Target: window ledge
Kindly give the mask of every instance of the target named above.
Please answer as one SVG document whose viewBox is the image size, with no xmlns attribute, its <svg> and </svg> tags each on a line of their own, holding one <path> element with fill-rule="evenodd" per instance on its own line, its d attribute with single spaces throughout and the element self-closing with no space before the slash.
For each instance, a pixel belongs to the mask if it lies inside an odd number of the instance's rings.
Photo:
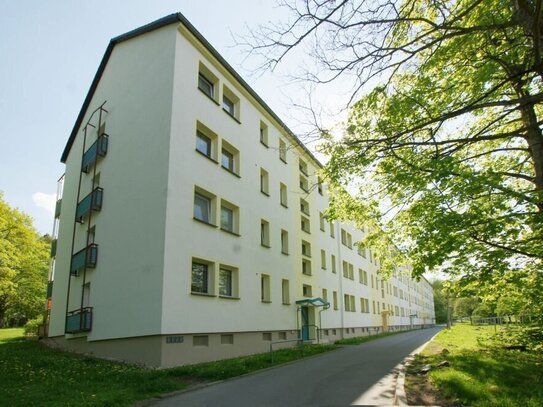
<svg viewBox="0 0 543 407">
<path fill-rule="evenodd" d="M 261 243 L 261 246 L 269 249 L 271 248 L 271 246 L 263 243 Z"/>
<path fill-rule="evenodd" d="M 301 212 L 305 215 L 309 217 L 310 215 L 310 213 L 306 211 L 301 210 Z"/>
<path fill-rule="evenodd" d="M 228 296 L 223 295 L 219 295 L 219 298 L 223 299 L 234 300 L 240 300 L 240 297 Z"/>
<path fill-rule="evenodd" d="M 288 255 L 290 254 L 287 252 L 281 251 L 281 254 L 289 256 Z"/>
<path fill-rule="evenodd" d="M 193 217 L 193 221 L 194 220 L 205 225 L 215 228 L 217 228 L 217 225 L 213 224 L 197 218 L 195 217 Z"/>
<path fill-rule="evenodd" d="M 269 149 L 269 145 L 265 143 L 262 141 L 259 142 L 265 147 Z"/>
<path fill-rule="evenodd" d="M 288 164 L 287 163 L 286 159 L 283 159 L 281 156 L 280 159 L 284 164 Z"/>
<path fill-rule="evenodd" d="M 288 209 L 288 206 L 282 203 L 281 202 L 281 206 L 287 209 Z"/>
<path fill-rule="evenodd" d="M 197 149 L 195 149 L 196 152 L 209 160 L 216 164 L 218 164 L 220 163 L 213 158 L 209 156 Z"/>
<path fill-rule="evenodd" d="M 325 229 L 320 228 L 321 231 L 324 232 L 325 232 Z"/>
<path fill-rule="evenodd" d="M 241 176 L 235 172 L 226 167 L 222 165 L 221 164 L 221 168 L 222 168 L 229 173 L 237 177 L 237 178 L 241 178 Z"/>
<path fill-rule="evenodd" d="M 237 233 L 221 227 L 220 230 L 226 233 L 233 235 L 237 237 L 241 237 L 241 235 Z"/>
<path fill-rule="evenodd" d="M 233 115 L 225 109 L 223 108 L 222 110 L 230 117 L 239 124 L 241 124 L 240 120 Z"/>
<path fill-rule="evenodd" d="M 282 305 L 285 305 L 288 306 L 292 304 L 289 302 L 283 302 Z"/>
<path fill-rule="evenodd" d="M 191 291 L 191 295 L 201 296 L 208 297 L 216 297 L 216 295 L 207 293 L 204 293 Z"/>
<path fill-rule="evenodd" d="M 311 256 L 312 255 L 308 254 L 302 253 L 302 256 L 306 257 L 304 258 L 309 258 L 310 260 Z"/>
<path fill-rule="evenodd" d="M 266 304 L 270 304 L 273 302 L 269 300 L 261 300 L 261 302 Z"/>
<path fill-rule="evenodd" d="M 265 196 L 270 197 L 269 193 L 266 192 L 262 190 L 260 192 L 265 195 Z"/>
<path fill-rule="evenodd" d="M 199 87 L 198 86 L 198 90 L 203 94 L 209 99 L 214 102 L 217 106 L 220 106 L 219 102 L 216 100 L 211 96 L 204 91 Z"/>
</svg>

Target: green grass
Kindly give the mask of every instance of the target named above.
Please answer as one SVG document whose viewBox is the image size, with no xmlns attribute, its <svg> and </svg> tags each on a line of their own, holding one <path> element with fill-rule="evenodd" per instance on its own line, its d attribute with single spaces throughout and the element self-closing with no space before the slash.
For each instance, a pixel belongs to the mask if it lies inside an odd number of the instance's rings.
<svg viewBox="0 0 543 407">
<path fill-rule="evenodd" d="M 186 388 L 195 381 L 213 381 L 237 376 L 271 366 L 269 353 L 240 358 L 170 369 L 156 370 L 118 363 L 50 349 L 35 341 L 24 340 L 22 329 L 0 329 L 0 406 L 128 406 L 137 401 L 154 397 L 161 394 Z M 274 351 L 274 365 L 276 365 L 334 349 L 334 346 L 305 346 L 301 348 Z"/>
<path fill-rule="evenodd" d="M 404 333 L 409 331 L 407 330 L 403 330 L 405 331 L 389 332 L 381 333 L 374 335 L 357 337 L 341 339 L 342 340 L 335 341 L 335 344 L 342 345 L 356 345 L 364 343 L 389 336 Z"/>
<path fill-rule="evenodd" d="M 429 373 L 430 379 L 445 397 L 463 405 L 478 406 L 543 406 L 543 354 L 534 352 L 524 352 L 502 349 L 489 339 L 494 332 L 494 327 L 478 327 L 465 324 L 458 324 L 447 330 L 442 331 L 417 359 L 417 364 L 429 363 L 434 364 L 444 360 L 449 360 L 450 367 L 434 370 Z M 436 353 L 442 349 L 447 349 L 450 353 Z"/>
</svg>

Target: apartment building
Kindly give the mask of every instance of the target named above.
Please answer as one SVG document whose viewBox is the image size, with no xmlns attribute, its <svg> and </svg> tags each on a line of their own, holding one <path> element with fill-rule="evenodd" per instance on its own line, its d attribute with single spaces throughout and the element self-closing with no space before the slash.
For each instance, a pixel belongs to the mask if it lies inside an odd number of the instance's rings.
<svg viewBox="0 0 543 407">
<path fill-rule="evenodd" d="M 48 299 L 47 343 L 61 348 L 160 367 L 207 361 L 266 351 L 273 341 L 277 347 L 296 345 L 296 339 L 324 341 L 434 324 L 432 288 L 426 280 L 414 281 L 404 269 L 387 281 L 379 278 L 379 262 L 370 250 L 356 246 L 364 231 L 325 218 L 328 200 L 326 187 L 317 176 L 320 163 L 252 89 L 181 14 L 173 14 L 111 40 L 82 107 L 61 158 L 67 167 L 59 185 Z"/>
</svg>

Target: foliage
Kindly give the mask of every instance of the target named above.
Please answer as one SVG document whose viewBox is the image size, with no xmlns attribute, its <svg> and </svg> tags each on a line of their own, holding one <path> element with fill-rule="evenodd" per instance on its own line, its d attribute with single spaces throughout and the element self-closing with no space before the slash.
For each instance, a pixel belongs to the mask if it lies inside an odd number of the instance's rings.
<svg viewBox="0 0 543 407">
<path fill-rule="evenodd" d="M 435 280 L 431 282 L 433 290 L 434 298 L 434 307 L 436 322 L 438 324 L 442 324 L 447 322 L 447 293 L 442 280 Z"/>
<path fill-rule="evenodd" d="M 540 406 L 543 402 L 543 354 L 536 352 L 521 352 L 501 349 L 502 343 L 496 348 L 490 347 L 491 343 L 487 339 L 494 332 L 494 327 L 476 327 L 465 324 L 454 325 L 451 330 L 444 330 L 433 340 L 430 347 L 417 357 L 416 363 L 420 365 L 429 363 L 434 365 L 445 359 L 451 363 L 449 367 L 432 370 L 429 374 L 430 380 L 444 394 L 453 401 L 452 405 L 486 406 L 490 405 L 511 406 Z M 439 352 L 444 348 L 449 351 L 446 355 Z M 530 391 L 526 391 L 526 383 L 531 383 Z"/>
<path fill-rule="evenodd" d="M 346 338 L 339 340 L 335 341 L 335 344 L 340 345 L 357 345 L 368 342 L 385 337 L 400 334 L 409 331 L 399 331 L 395 332 L 386 332 L 380 333 L 373 335 L 356 337 L 350 338 Z"/>
<path fill-rule="evenodd" d="M 28 320 L 24 326 L 24 331 L 25 335 L 30 336 L 36 336 L 38 333 L 38 329 L 43 323 L 43 315 L 41 315 L 33 319 L 29 320 Z"/>
<path fill-rule="evenodd" d="M 224 360 L 219 361 L 186 366 L 170 369 L 169 374 L 177 376 L 187 376 L 214 381 L 221 380 L 242 375 L 257 370 L 285 363 L 291 361 L 336 349 L 334 345 L 305 345 L 300 347 L 294 348 L 280 349 L 273 352 L 273 363 L 271 362 L 269 353 L 265 353 Z"/>
<path fill-rule="evenodd" d="M 541 132 L 543 91 L 541 3 L 509 0 L 469 0 L 341 1 L 291 0 L 284 3 L 291 11 L 292 20 L 285 24 L 270 26 L 253 36 L 253 52 L 262 55 L 269 66 L 275 66 L 295 48 L 308 49 L 316 68 L 304 76 L 315 84 L 327 84 L 339 78 L 353 81 L 351 100 L 358 100 L 351 108 L 345 134 L 338 138 L 331 131 L 318 127 L 327 141 L 321 150 L 330 158 L 322 173 L 332 185 L 331 216 L 351 220 L 368 231 L 365 243 L 378 250 L 380 259 L 393 258 L 382 263 L 383 273 L 392 273 L 402 259 L 408 259 L 416 276 L 439 267 L 445 272 L 483 278 L 513 270 L 541 267 L 543 255 L 543 137 Z"/>
<path fill-rule="evenodd" d="M 194 382 L 205 380 L 218 380 L 243 374 L 271 366 L 269 353 L 215 362 L 162 370 L 147 369 L 133 365 L 122 364 L 47 348 L 36 341 L 26 341 L 23 337 L 23 329 L 0 329 L 0 405 L 21 406 L 37 405 L 42 406 L 72 406 L 76 405 L 97 406 L 129 406 L 140 400 L 148 399 L 171 391 L 184 389 Z M 276 365 L 334 349 L 334 346 L 305 346 L 297 349 L 284 349 L 274 352 L 274 365 Z"/>
<path fill-rule="evenodd" d="M 0 325 L 8 318 L 25 320 L 35 318 L 41 311 L 45 302 L 50 241 L 49 237 L 40 237 L 32 225 L 32 221 L 30 217 L 7 204 L 0 193 Z"/>
<path fill-rule="evenodd" d="M 454 318 L 460 318 L 471 317 L 479 305 L 481 301 L 475 297 L 463 297 L 455 299 L 454 304 Z"/>
</svg>

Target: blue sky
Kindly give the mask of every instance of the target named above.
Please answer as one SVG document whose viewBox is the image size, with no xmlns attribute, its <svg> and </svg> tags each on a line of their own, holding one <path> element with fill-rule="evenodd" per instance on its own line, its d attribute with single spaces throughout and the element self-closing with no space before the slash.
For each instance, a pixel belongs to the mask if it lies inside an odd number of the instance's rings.
<svg viewBox="0 0 543 407">
<path fill-rule="evenodd" d="M 277 72 L 257 77 L 241 66 L 244 54 L 236 47 L 230 33 L 247 34 L 247 26 L 251 27 L 284 17 L 283 11 L 276 9 L 273 0 L 190 1 L 186 0 L 108 0 L 79 1 L 57 0 L 5 0 L 0 3 L 0 151 L 0 188 L 7 202 L 33 217 L 36 228 L 42 233 L 51 233 L 53 221 L 52 208 L 54 204 L 57 180 L 64 172 L 60 157 L 103 54 L 111 38 L 174 12 L 181 11 L 189 20 L 289 125 L 289 106 L 284 76 Z M 290 69 L 287 64 L 283 69 L 287 73 Z"/>
</svg>

